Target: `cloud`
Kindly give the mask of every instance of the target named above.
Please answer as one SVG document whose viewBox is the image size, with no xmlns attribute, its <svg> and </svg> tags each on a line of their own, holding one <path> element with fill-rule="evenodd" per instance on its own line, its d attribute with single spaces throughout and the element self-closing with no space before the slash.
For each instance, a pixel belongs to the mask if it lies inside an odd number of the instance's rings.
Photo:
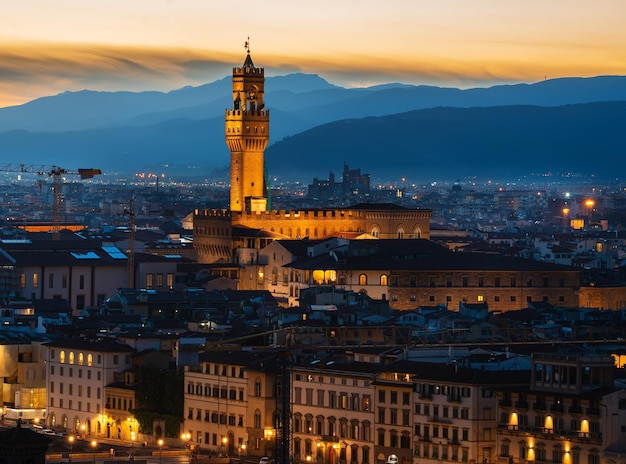
<svg viewBox="0 0 626 464">
<path fill-rule="evenodd" d="M 134 91 L 175 89 L 185 85 L 206 83 L 223 77 L 229 73 L 234 59 L 213 54 L 185 49 L 176 49 L 102 46 L 96 45 L 22 44 L 18 46 L 0 48 L 0 104 L 19 104 L 40 97 L 62 92 L 86 89 L 95 90 L 127 90 Z"/>
<path fill-rule="evenodd" d="M 245 51 L 227 53 L 203 49 L 52 43 L 11 43 L 0 46 L 0 106 L 18 105 L 37 98 L 67 91 L 90 90 L 119 91 L 173 90 L 189 85 L 200 85 L 230 76 L 233 67 L 243 63 Z M 531 54 L 529 49 L 520 48 L 517 53 L 503 54 L 497 51 L 452 56 L 446 52 L 423 54 L 381 56 L 337 51 L 297 56 L 259 52 L 253 54 L 255 65 L 266 68 L 266 76 L 282 75 L 294 72 L 316 73 L 335 84 L 347 87 L 359 87 L 394 82 L 469 88 L 505 83 L 534 82 L 548 78 L 624 73 L 623 60 L 617 59 L 614 54 L 592 49 L 588 59 L 580 59 L 581 46 L 571 50 L 571 56 L 561 50 L 544 47 Z"/>
</svg>

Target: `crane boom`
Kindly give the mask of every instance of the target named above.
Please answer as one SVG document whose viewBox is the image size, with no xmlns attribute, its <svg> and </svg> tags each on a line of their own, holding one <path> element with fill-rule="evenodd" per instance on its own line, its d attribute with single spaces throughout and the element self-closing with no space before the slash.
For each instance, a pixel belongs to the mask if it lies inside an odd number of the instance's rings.
<svg viewBox="0 0 626 464">
<path fill-rule="evenodd" d="M 76 175 L 80 176 L 81 180 L 94 178 L 94 176 L 102 174 L 102 170 L 92 168 L 80 169 L 73 171 L 54 165 L 16 164 L 0 164 L 0 172 L 9 172 L 30 173 L 40 175 L 46 175 L 53 178 L 52 194 L 53 198 L 52 212 L 53 234 L 53 240 L 59 240 L 60 236 L 62 209 L 62 186 L 63 182 L 62 175 Z"/>
</svg>

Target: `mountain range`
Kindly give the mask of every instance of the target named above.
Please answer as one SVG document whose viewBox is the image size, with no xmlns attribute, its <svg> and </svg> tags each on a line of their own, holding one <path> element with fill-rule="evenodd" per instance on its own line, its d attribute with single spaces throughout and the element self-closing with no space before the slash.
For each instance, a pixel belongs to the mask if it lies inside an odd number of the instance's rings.
<svg viewBox="0 0 626 464">
<path fill-rule="evenodd" d="M 341 171 L 343 162 L 377 177 L 434 180 L 454 179 L 466 176 L 497 176 L 511 178 L 534 173 L 570 173 L 616 178 L 626 167 L 623 123 L 626 119 L 626 76 L 606 76 L 547 80 L 532 84 L 503 85 L 486 88 L 462 89 L 391 84 L 355 89 L 337 87 L 316 75 L 295 74 L 266 78 L 265 101 L 271 113 L 270 144 L 266 152 L 266 164 L 269 175 L 310 182 L 314 176 L 326 176 L 329 170 Z M 207 176 L 217 168 L 228 165 L 229 154 L 224 141 L 224 111 L 232 106 L 230 77 L 197 87 L 186 87 L 169 92 L 98 92 L 85 90 L 37 99 L 19 106 L 0 108 L 0 153 L 5 163 L 52 164 L 70 169 L 95 166 L 106 173 L 163 172 L 170 175 Z"/>
</svg>

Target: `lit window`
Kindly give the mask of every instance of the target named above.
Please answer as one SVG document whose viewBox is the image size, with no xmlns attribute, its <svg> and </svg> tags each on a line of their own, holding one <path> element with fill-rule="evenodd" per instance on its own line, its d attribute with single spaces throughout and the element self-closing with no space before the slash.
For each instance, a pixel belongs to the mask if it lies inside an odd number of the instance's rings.
<svg viewBox="0 0 626 464">
<path fill-rule="evenodd" d="M 65 352 L 63 349 L 60 353 L 60 363 L 65 363 Z"/>
<path fill-rule="evenodd" d="M 74 364 L 75 358 L 74 352 L 70 352 L 69 355 L 69 364 Z"/>
</svg>

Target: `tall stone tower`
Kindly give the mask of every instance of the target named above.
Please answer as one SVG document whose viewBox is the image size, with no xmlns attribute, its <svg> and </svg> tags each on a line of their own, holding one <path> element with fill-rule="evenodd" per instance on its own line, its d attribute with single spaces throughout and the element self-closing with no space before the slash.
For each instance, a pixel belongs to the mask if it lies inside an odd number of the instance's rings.
<svg viewBox="0 0 626 464">
<path fill-rule="evenodd" d="M 265 188 L 264 169 L 264 152 L 269 140 L 269 110 L 264 109 L 264 69 L 255 67 L 252 61 L 248 45 L 246 42 L 247 54 L 243 67 L 233 67 L 232 84 L 233 108 L 226 111 L 225 126 L 225 132 L 226 142 L 231 153 L 230 174 L 230 211 L 237 212 L 263 212 L 267 210 L 267 197 Z"/>
</svg>

